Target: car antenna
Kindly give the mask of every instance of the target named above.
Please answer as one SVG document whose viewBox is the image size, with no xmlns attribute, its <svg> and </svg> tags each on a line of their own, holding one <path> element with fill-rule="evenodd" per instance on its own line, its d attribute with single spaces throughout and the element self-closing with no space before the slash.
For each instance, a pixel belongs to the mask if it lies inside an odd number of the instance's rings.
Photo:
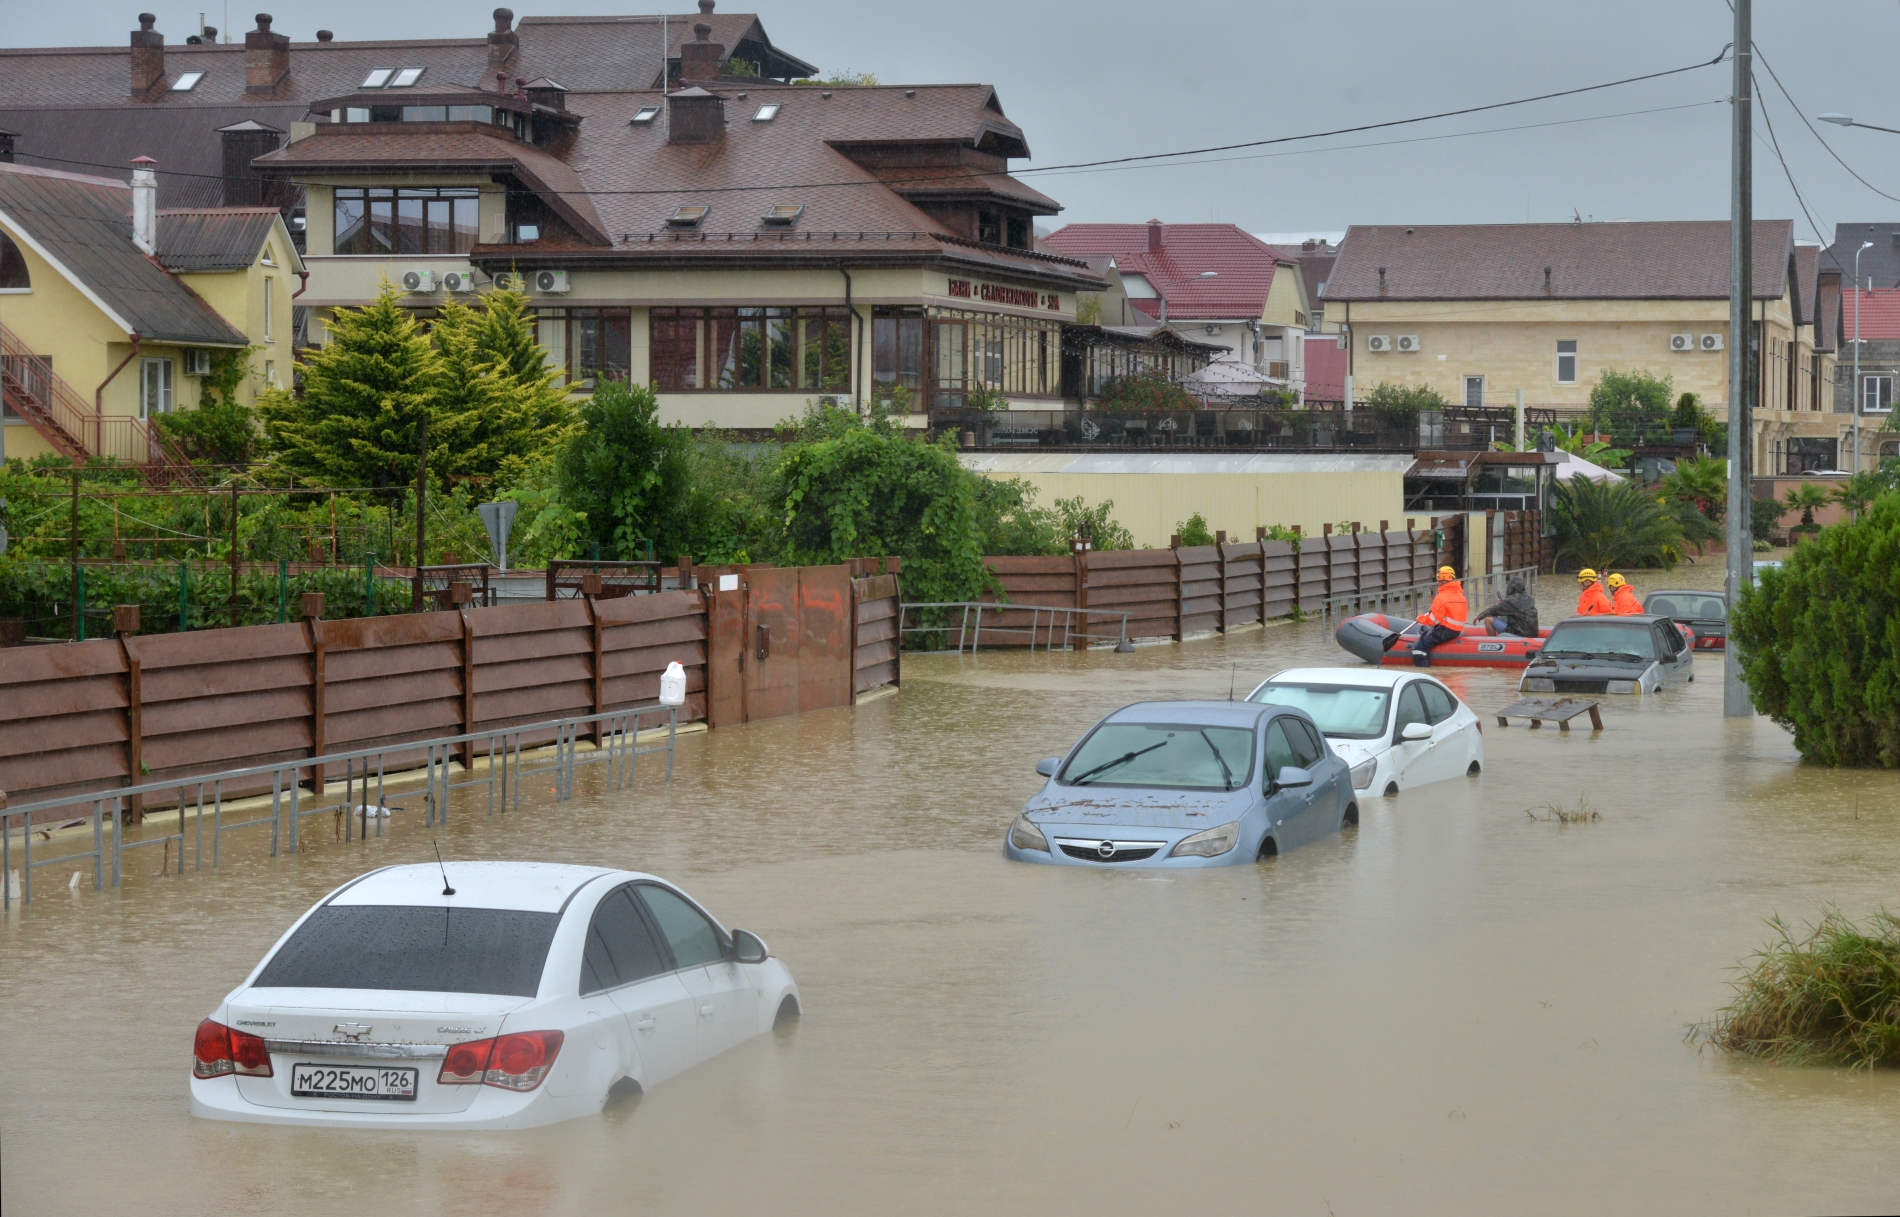
<svg viewBox="0 0 1900 1217">
<path fill-rule="evenodd" d="M 444 864 L 443 864 L 438 844 L 432 840 L 432 844 L 438 860 L 438 865 L 444 879 L 444 888 L 441 894 L 445 896 L 452 896 L 456 894 L 454 888 L 450 885 Z"/>
<path fill-rule="evenodd" d="M 1234 699 L 1235 687 L 1235 683 L 1237 679 L 1237 664 L 1233 664 L 1230 669 L 1230 690 L 1228 699 L 1231 703 Z"/>
</svg>

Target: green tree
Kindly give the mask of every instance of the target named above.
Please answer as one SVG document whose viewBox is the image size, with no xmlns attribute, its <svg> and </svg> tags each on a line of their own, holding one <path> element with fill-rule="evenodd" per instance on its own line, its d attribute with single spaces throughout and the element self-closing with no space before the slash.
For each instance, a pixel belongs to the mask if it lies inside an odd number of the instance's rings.
<svg viewBox="0 0 1900 1217">
<path fill-rule="evenodd" d="M 1553 514 L 1556 531 L 1556 560 L 1560 566 L 1593 568 L 1654 566 L 1673 567 L 1680 559 L 1685 540 L 1682 523 L 1661 497 L 1629 481 L 1594 483 L 1582 477 L 1574 477 L 1557 485 Z"/>
<path fill-rule="evenodd" d="M 531 331 L 531 322 L 523 313 L 518 292 L 494 292 L 485 297 L 486 308 L 478 311 L 453 300 L 445 300 L 431 333 L 441 361 L 440 393 L 431 428 L 440 431 L 448 459 L 433 471 L 451 477 L 480 477 L 502 486 L 511 485 L 522 476 L 538 454 L 561 445 L 574 423 L 574 411 Z"/>
<path fill-rule="evenodd" d="M 1786 509 L 1778 500 L 1768 497 L 1751 499 L 1750 514 L 1751 536 L 1756 543 L 1770 540 Z"/>
<path fill-rule="evenodd" d="M 1663 478 L 1663 489 L 1674 501 L 1692 503 L 1696 510 L 1712 521 L 1722 521 L 1726 513 L 1727 477 L 1727 460 L 1716 457 L 1691 457 L 1678 460 L 1674 471 Z"/>
<path fill-rule="evenodd" d="M 1784 501 L 1787 512 L 1801 511 L 1800 530 L 1813 532 L 1818 530 L 1813 514 L 1816 509 L 1828 505 L 1833 499 L 1827 488 L 1811 483 L 1804 482 L 1789 488 Z"/>
<path fill-rule="evenodd" d="M 689 476 L 687 449 L 691 439 L 685 429 L 664 427 L 657 421 L 657 399 L 651 387 L 607 380 L 580 409 L 580 426 L 559 454 L 555 477 L 563 505 L 585 520 L 583 537 L 599 544 L 603 554 L 627 561 L 645 557 L 644 541 L 651 538 L 663 560 L 680 554 L 685 534 L 683 523 Z"/>
<path fill-rule="evenodd" d="M 1589 420 L 1595 430 L 1611 433 L 1617 442 L 1633 446 L 1666 436 L 1672 415 L 1673 381 L 1669 376 L 1659 378 L 1644 370 L 1634 369 L 1627 372 L 1605 370 L 1591 388 Z"/>
<path fill-rule="evenodd" d="M 1215 544 L 1215 537 L 1202 514 L 1197 511 L 1184 522 L 1177 522 L 1176 531 L 1183 547 L 1195 547 Z"/>
<path fill-rule="evenodd" d="M 255 457 L 259 438 L 256 413 L 239 399 L 238 392 L 249 372 L 249 357 L 261 348 L 251 346 L 212 354 L 210 373 L 201 379 L 201 399 L 197 408 L 153 415 L 154 426 L 190 460 L 215 464 L 247 464 Z"/>
<path fill-rule="evenodd" d="M 1731 632 L 1755 708 L 1790 730 L 1803 759 L 1823 765 L 1900 767 L 1900 610 L 1900 494 L 1878 497 L 1858 521 L 1833 524 L 1796 549 L 1780 568 L 1761 571 L 1756 586 L 1744 589 L 1734 610 Z"/>
<path fill-rule="evenodd" d="M 257 406 L 277 465 L 317 484 L 377 488 L 400 487 L 415 480 L 423 420 L 434 413 L 442 388 L 441 357 L 408 310 L 401 307 L 396 289 L 385 282 L 376 300 L 362 309 L 338 308 L 329 322 L 330 342 L 306 351 L 301 364 L 304 386 L 301 394 L 268 389 Z M 448 456 L 447 444 L 431 436 L 431 463 Z"/>
<path fill-rule="evenodd" d="M 1368 393 L 1364 401 L 1364 406 L 1381 414 L 1394 423 L 1410 425 L 1415 424 L 1420 413 L 1441 411 L 1449 407 L 1450 403 L 1438 390 L 1427 385 L 1404 385 L 1381 382 Z"/>
<path fill-rule="evenodd" d="M 1103 409 L 1122 410 L 1192 410 L 1200 408 L 1201 400 L 1159 372 L 1142 372 L 1112 378 L 1103 385 L 1101 404 Z"/>
</svg>

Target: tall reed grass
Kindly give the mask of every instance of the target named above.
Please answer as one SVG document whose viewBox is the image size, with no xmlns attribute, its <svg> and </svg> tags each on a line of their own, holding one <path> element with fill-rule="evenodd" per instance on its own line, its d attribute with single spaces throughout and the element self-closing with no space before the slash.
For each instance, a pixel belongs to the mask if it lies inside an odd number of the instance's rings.
<svg viewBox="0 0 1900 1217">
<path fill-rule="evenodd" d="M 1768 921 L 1776 938 L 1754 956 L 1735 982 L 1735 1000 L 1707 1023 L 1694 1029 L 1695 1037 L 1731 1052 L 1784 1063 L 1837 1064 L 1863 1069 L 1900 1061 L 1900 918 L 1881 910 L 1860 924 L 1830 908 L 1815 925 L 1799 935 L 1778 917 Z"/>
</svg>

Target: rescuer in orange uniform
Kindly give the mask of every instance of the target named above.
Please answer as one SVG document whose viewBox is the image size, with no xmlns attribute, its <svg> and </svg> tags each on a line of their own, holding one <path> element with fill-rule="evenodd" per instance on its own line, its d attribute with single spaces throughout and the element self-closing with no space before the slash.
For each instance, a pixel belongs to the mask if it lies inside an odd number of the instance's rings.
<svg viewBox="0 0 1900 1217">
<path fill-rule="evenodd" d="M 1467 621 L 1469 611 L 1466 596 L 1453 568 L 1445 565 L 1437 571 L 1438 586 L 1430 609 L 1417 620 L 1427 628 L 1410 650 L 1416 667 L 1431 667 L 1430 652 L 1436 647 L 1460 638 Z"/>
<path fill-rule="evenodd" d="M 1612 600 L 1598 581 L 1597 573 L 1591 568 L 1586 567 L 1577 573 L 1581 592 L 1576 613 L 1581 616 L 1602 615 L 1613 615 L 1615 611 Z"/>
<path fill-rule="evenodd" d="M 1606 581 L 1612 593 L 1612 606 L 1615 614 L 1629 616 L 1642 615 L 1645 611 L 1633 588 L 1621 574 L 1611 574 Z"/>
</svg>

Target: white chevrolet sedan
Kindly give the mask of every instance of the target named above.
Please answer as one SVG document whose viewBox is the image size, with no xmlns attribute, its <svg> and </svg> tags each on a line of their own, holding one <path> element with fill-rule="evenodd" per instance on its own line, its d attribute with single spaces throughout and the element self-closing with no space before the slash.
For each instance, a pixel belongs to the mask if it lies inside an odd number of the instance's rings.
<svg viewBox="0 0 1900 1217">
<path fill-rule="evenodd" d="M 346 883 L 304 914 L 197 1029 L 190 1086 L 193 1114 L 216 1119 L 344 1127 L 490 1129 L 533 1127 L 600 1111 L 610 1098 L 651 1087 L 798 1014 L 799 993 L 786 967 L 746 930 L 726 930 L 680 890 L 650 875 L 589 867 L 513 862 L 452 862 L 384 868 Z"/>
<path fill-rule="evenodd" d="M 1333 751 L 1349 766 L 1354 792 L 1390 795 L 1418 786 L 1481 771 L 1484 759 L 1481 720 L 1443 683 L 1417 669 L 1384 670 L 1353 667 L 1290 669 L 1270 677 L 1249 695 L 1249 701 L 1297 707 L 1312 715 Z"/>
</svg>

